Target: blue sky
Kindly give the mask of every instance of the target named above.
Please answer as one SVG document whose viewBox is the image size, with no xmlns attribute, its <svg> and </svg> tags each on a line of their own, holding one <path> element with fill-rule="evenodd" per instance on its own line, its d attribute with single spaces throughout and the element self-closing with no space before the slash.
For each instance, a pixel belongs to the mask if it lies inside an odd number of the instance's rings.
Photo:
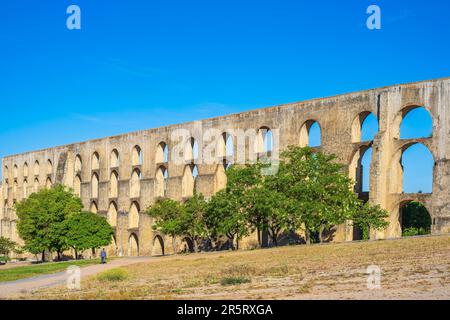
<svg viewBox="0 0 450 320">
<path fill-rule="evenodd" d="M 158 1 L 144 0 L 117 1 L 95 0 L 60 0 L 22 1 L 3 1 L 0 7 L 0 104 L 3 116 L 0 131 L 0 156 L 132 131 L 296 101 L 400 83 L 450 76 L 449 2 L 441 0 L 414 1 L 398 0 L 394 1 L 362 0 L 337 1 L 235 0 Z M 366 8 L 371 4 L 378 4 L 382 10 L 382 30 L 371 31 L 366 28 Z M 82 30 L 66 29 L 66 8 L 71 4 L 80 5 L 82 15 Z"/>
</svg>

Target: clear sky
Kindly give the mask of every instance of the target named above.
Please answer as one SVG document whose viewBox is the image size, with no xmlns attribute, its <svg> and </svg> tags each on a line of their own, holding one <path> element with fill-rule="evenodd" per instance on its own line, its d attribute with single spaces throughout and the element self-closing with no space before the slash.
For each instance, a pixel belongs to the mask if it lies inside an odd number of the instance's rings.
<svg viewBox="0 0 450 320">
<path fill-rule="evenodd" d="M 2 112 L 0 131 L 0 156 L 132 131 L 285 103 L 388 85 L 450 76 L 450 2 L 443 0 L 385 0 L 308 1 L 266 0 L 130 0 L 126 1 L 86 0 L 50 0 L 32 1 L 2 1 L 0 8 L 0 104 Z M 382 30 L 371 31 L 366 28 L 366 8 L 372 4 L 380 5 L 382 12 Z M 81 30 L 67 30 L 66 25 L 66 9 L 72 3 L 81 7 Z"/>
</svg>

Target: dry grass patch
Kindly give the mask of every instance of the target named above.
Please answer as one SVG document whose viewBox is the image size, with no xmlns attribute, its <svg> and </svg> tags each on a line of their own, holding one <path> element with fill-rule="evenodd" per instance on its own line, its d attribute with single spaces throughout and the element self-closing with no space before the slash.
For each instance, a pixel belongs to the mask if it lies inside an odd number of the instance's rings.
<svg viewBox="0 0 450 320">
<path fill-rule="evenodd" d="M 31 298 L 68 299 L 222 299 L 315 298 L 362 299 L 398 297 L 414 297 L 415 292 L 435 286 L 440 286 L 438 291 L 442 295 L 450 296 L 448 280 L 450 276 L 450 235 L 439 237 L 415 238 L 401 240 L 322 245 L 305 245 L 246 251 L 205 253 L 159 258 L 150 262 L 134 264 L 123 268 L 129 275 L 126 279 L 119 281 L 101 281 L 97 276 L 82 281 L 82 291 L 75 293 L 67 293 L 63 287 L 43 290 Z M 378 265 L 382 270 L 382 282 L 383 290 L 377 293 L 367 290 L 367 279 L 366 268 L 370 265 Z M 431 276 L 435 279 L 432 284 L 428 281 Z"/>
</svg>

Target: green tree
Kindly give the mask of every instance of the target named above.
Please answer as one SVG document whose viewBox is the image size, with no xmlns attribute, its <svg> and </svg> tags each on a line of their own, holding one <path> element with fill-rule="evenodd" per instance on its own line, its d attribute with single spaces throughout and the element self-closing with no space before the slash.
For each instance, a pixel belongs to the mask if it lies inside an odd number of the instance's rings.
<svg viewBox="0 0 450 320">
<path fill-rule="evenodd" d="M 65 226 L 67 230 L 66 237 L 67 241 L 67 245 L 74 249 L 76 259 L 78 259 L 78 252 L 88 249 L 96 249 L 110 244 L 114 233 L 113 228 L 110 226 L 105 218 L 90 212 L 79 212 L 69 216 L 65 222 Z"/>
<path fill-rule="evenodd" d="M 290 221 L 296 229 L 304 227 L 306 242 L 310 244 L 312 234 L 318 234 L 320 243 L 324 241 L 324 232 L 335 226 L 343 223 L 350 218 L 359 207 L 360 202 L 354 192 L 351 191 L 352 182 L 343 170 L 343 166 L 335 161 L 337 157 L 319 152 L 315 152 L 310 147 L 303 148 L 295 146 L 291 146 L 282 153 L 280 166 L 277 174 L 280 191 L 291 199 L 295 208 L 295 214 Z"/>
<path fill-rule="evenodd" d="M 390 224 L 386 219 L 389 215 L 387 211 L 383 209 L 378 205 L 372 205 L 368 203 L 361 204 L 358 210 L 355 210 L 351 218 L 354 226 L 356 226 L 361 229 L 363 234 L 362 238 L 366 241 L 369 237 L 369 233 L 371 229 L 378 230 L 383 230 Z"/>
<path fill-rule="evenodd" d="M 207 203 L 204 218 L 205 216 L 205 224 L 210 233 L 211 237 L 216 240 L 222 236 L 226 236 L 232 249 L 239 249 L 239 242 L 244 236 L 248 235 L 248 228 L 246 216 L 243 211 L 241 205 L 242 201 L 238 194 L 228 192 L 224 189 L 215 194 Z M 236 248 L 234 244 L 236 241 Z"/>
<path fill-rule="evenodd" d="M 402 236 L 408 236 L 423 235 L 431 233 L 431 226 L 432 222 L 431 217 L 424 205 L 418 202 L 413 201 L 407 204 L 401 209 L 402 225 Z"/>
<path fill-rule="evenodd" d="M 0 261 L 4 260 L 7 261 L 10 253 L 16 251 L 17 244 L 13 241 L 9 239 L 4 237 L 0 237 Z"/>
<path fill-rule="evenodd" d="M 180 219 L 181 231 L 184 235 L 191 239 L 194 246 L 194 251 L 198 252 L 199 242 L 207 236 L 207 231 L 206 226 L 204 222 L 204 217 L 206 206 L 206 202 L 204 196 L 200 194 L 194 193 L 194 196 L 190 198 L 183 204 L 184 208 L 181 215 Z"/>
<path fill-rule="evenodd" d="M 185 209 L 183 205 L 177 201 L 169 199 L 158 199 L 157 202 L 147 209 L 146 213 L 154 219 L 153 229 L 169 235 L 172 237 L 173 245 L 173 249 L 175 253 L 176 250 L 176 236 L 182 236 L 186 232 L 186 228 L 184 227 L 182 218 L 185 214 Z"/>
<path fill-rule="evenodd" d="M 70 215 L 81 211 L 82 207 L 82 201 L 62 185 L 56 185 L 51 188 L 42 190 L 36 193 L 31 194 L 28 198 L 17 203 L 15 207 L 18 218 L 17 229 L 20 237 L 24 240 L 25 244 L 24 249 L 34 254 L 42 253 L 42 260 L 45 261 L 45 250 L 58 253 L 60 259 L 62 251 L 68 248 L 67 241 L 67 228 L 65 222 L 66 218 Z"/>
</svg>

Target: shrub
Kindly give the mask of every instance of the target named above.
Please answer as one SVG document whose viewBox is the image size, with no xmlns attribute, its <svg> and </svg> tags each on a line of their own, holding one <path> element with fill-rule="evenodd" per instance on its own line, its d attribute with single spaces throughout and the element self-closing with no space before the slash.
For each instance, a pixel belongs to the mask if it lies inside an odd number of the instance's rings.
<svg viewBox="0 0 450 320">
<path fill-rule="evenodd" d="M 237 276 L 239 277 L 226 277 L 222 279 L 220 283 L 224 286 L 231 285 L 235 285 L 247 283 L 251 282 L 251 280 L 249 278 L 241 276 Z"/>
<path fill-rule="evenodd" d="M 100 281 L 122 281 L 127 279 L 128 278 L 128 274 L 126 270 L 119 268 L 115 268 L 117 269 L 113 269 L 100 273 L 96 278 Z"/>
</svg>

